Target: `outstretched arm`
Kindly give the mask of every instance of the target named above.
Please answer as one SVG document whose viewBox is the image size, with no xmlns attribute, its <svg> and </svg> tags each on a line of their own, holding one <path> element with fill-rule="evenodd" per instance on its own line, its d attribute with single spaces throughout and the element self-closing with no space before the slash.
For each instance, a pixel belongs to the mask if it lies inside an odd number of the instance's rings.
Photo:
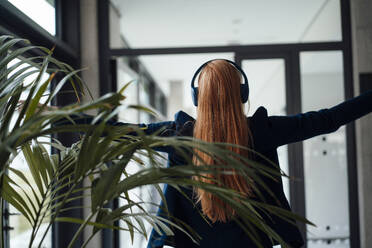
<svg viewBox="0 0 372 248">
<path fill-rule="evenodd" d="M 162 137 L 173 136 L 176 129 L 175 121 L 170 121 L 158 122 L 146 124 L 143 123 L 139 124 L 126 123 L 113 120 L 107 120 L 107 124 L 111 126 L 131 126 L 135 127 L 132 132 L 128 133 L 128 135 L 136 136 L 137 134 L 136 128 L 140 129 L 147 135 L 151 135 L 158 131 L 157 135 Z M 66 118 L 58 122 L 57 121 L 57 125 L 61 125 L 69 123 L 73 123 L 71 121 L 72 119 L 75 124 L 91 124 L 95 117 L 90 115 L 84 114 L 80 114 L 78 115 L 71 115 L 69 120 Z M 160 147 L 154 147 L 155 150 L 162 152 L 170 152 L 171 148 L 167 146 L 162 146 Z M 96 122 L 97 125 L 100 121 Z"/>
<path fill-rule="evenodd" d="M 267 122 L 268 134 L 267 138 L 271 139 L 271 143 L 276 147 L 286 144 L 301 141 L 318 135 L 336 131 L 339 127 L 357 119 L 371 112 L 372 110 L 372 91 L 368 91 L 360 96 L 353 98 L 328 109 L 322 109 L 318 111 L 312 111 L 300 114 L 289 116 L 271 116 L 267 118 Z"/>
<path fill-rule="evenodd" d="M 159 136 L 172 136 L 172 131 L 175 130 L 175 123 L 174 121 L 170 121 L 158 122 L 146 124 L 142 123 L 140 124 L 122 123 L 124 122 L 109 121 L 108 124 L 114 126 L 122 126 L 126 125 L 137 126 L 141 128 L 144 132 L 145 134 L 150 135 L 160 130 L 162 130 L 159 134 Z M 132 134 L 135 135 L 135 133 Z"/>
<path fill-rule="evenodd" d="M 138 124 L 126 123 L 113 120 L 110 120 L 106 123 L 111 126 L 134 126 L 138 127 L 144 131 L 144 133 L 150 135 L 162 129 L 165 131 L 159 133 L 159 136 L 170 136 L 169 133 L 170 130 L 175 130 L 175 123 L 174 121 L 170 121 L 158 122 L 146 124 L 142 123 Z M 74 123 L 79 124 L 90 124 L 93 122 L 94 116 L 89 115 L 85 114 L 80 114 L 82 115 L 76 115 L 70 116 Z M 62 124 L 68 122 L 72 122 L 66 118 L 62 121 L 57 124 Z M 136 135 L 134 131 L 132 135 Z"/>
</svg>

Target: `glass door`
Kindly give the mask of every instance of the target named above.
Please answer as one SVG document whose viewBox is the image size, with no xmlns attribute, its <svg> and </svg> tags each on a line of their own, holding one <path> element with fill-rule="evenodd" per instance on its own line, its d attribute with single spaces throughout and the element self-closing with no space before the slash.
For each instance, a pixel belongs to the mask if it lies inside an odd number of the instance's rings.
<svg viewBox="0 0 372 248">
<path fill-rule="evenodd" d="M 342 248 L 350 247 L 350 218 L 347 152 L 346 127 L 341 127 L 335 132 L 318 136 L 304 141 L 284 146 L 278 148 L 279 162 L 282 170 L 295 179 L 290 181 L 283 177 L 284 190 L 287 198 L 290 202 L 293 211 L 304 216 L 317 226 L 305 226 L 298 222 L 306 242 L 306 247 L 311 248 L 329 247 Z M 308 51 L 284 54 L 282 56 L 272 57 L 268 54 L 248 55 L 237 54 L 236 61 L 241 64 L 242 68 L 246 73 L 249 80 L 250 92 L 248 115 L 253 115 L 259 106 L 264 106 L 267 110 L 269 115 L 287 115 L 333 107 L 345 100 L 343 53 L 337 51 Z"/>
<path fill-rule="evenodd" d="M 248 78 L 250 91 L 249 100 L 245 107 L 246 114 L 249 116 L 253 115 L 257 109 L 261 106 L 265 107 L 268 111 L 268 115 L 287 115 L 286 92 L 286 63 L 285 58 L 264 58 L 246 59 L 244 58 L 236 62 L 241 63 L 241 67 L 246 74 Z M 288 175 L 288 145 L 279 147 L 277 151 L 281 168 Z M 290 200 L 289 187 L 289 182 L 287 178 L 283 178 L 284 192 L 288 200 Z"/>
<path fill-rule="evenodd" d="M 307 226 L 307 248 L 333 247 L 338 248 L 345 248 L 350 247 L 349 200 L 348 185 L 346 127 L 342 126 L 335 132 L 318 136 L 303 142 L 303 163 L 305 183 L 305 201 L 306 217 L 317 225 L 315 226 Z M 332 107 L 340 103 L 345 100 L 344 89 L 343 55 L 341 51 L 309 51 L 305 52 L 300 52 L 301 98 L 301 102 L 302 112 L 313 111 Z"/>
</svg>

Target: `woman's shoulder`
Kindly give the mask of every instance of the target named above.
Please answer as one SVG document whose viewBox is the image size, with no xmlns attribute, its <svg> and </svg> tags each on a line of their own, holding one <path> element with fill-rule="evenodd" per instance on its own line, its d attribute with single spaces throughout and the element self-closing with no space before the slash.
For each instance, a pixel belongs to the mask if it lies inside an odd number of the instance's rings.
<svg viewBox="0 0 372 248">
<path fill-rule="evenodd" d="M 177 134 L 181 136 L 192 136 L 193 134 L 193 129 L 195 121 L 195 120 L 193 117 L 181 110 L 182 111 L 178 111 L 174 116 L 174 120 Z"/>
<path fill-rule="evenodd" d="M 268 113 L 266 108 L 262 106 L 261 106 L 259 107 L 258 107 L 254 114 L 250 117 L 247 118 L 249 118 L 253 121 L 260 121 L 264 119 L 268 118 Z"/>
<path fill-rule="evenodd" d="M 269 119 L 267 110 L 265 107 L 261 106 L 254 112 L 255 113 L 251 116 L 247 117 L 247 119 L 251 129 L 251 132 L 253 127 L 254 131 L 262 130 L 268 127 L 268 123 Z"/>
<path fill-rule="evenodd" d="M 181 110 L 177 112 L 174 116 L 174 121 L 178 124 L 183 124 L 189 121 L 195 121 L 195 119 L 191 116 L 185 112 Z"/>
<path fill-rule="evenodd" d="M 255 113 L 251 116 L 247 117 L 249 127 L 252 135 L 255 148 L 260 150 L 265 149 L 269 149 L 267 148 L 271 147 L 270 140 L 270 133 L 269 131 L 271 123 L 270 122 L 267 110 L 265 107 L 261 106 L 254 112 Z"/>
</svg>

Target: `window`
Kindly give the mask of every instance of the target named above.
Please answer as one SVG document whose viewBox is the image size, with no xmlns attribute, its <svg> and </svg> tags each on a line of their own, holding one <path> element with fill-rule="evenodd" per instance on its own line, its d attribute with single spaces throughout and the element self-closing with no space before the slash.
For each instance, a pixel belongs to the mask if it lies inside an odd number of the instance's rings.
<svg viewBox="0 0 372 248">
<path fill-rule="evenodd" d="M 56 19 L 55 4 L 54 0 L 31 0 L 33 1 L 25 0 L 8 0 L 9 2 L 20 10 L 52 35 L 56 35 Z"/>
<path fill-rule="evenodd" d="M 31 238 L 32 230 L 25 217 L 18 214 L 16 209 L 9 204 L 9 213 L 12 213 L 9 217 L 9 226 L 14 229 L 9 231 L 10 239 L 10 248 L 23 248 L 26 243 L 24 242 L 29 242 Z M 20 171 L 24 174 L 31 185 L 35 185 L 31 172 L 25 160 L 24 156 L 20 152 L 14 159 L 10 166 L 12 168 L 14 168 Z M 9 175 L 15 182 L 21 188 L 28 194 L 33 197 L 33 193 L 28 185 L 11 171 L 9 171 Z M 34 246 L 40 242 L 43 235 L 46 230 L 48 223 L 43 223 L 40 228 L 36 236 L 35 241 L 33 245 Z M 48 248 L 52 247 L 52 233 L 50 229 L 42 244 L 42 248 Z M 35 72 L 24 80 L 24 84 L 28 84 L 32 82 L 38 76 Z M 50 142 L 50 137 L 43 137 L 37 140 L 40 142 Z M 46 81 L 50 76 L 47 72 L 42 76 L 41 81 Z M 19 59 L 15 59 L 7 65 L 9 67 L 20 61 Z M 29 92 L 24 92 L 21 96 L 21 100 L 26 100 L 27 96 Z M 50 154 L 51 152 L 51 145 L 44 145 Z M 12 121 L 13 126 L 18 116 L 17 113 Z M 34 71 L 35 67 L 26 70 L 29 72 Z M 31 208 L 31 203 L 27 202 L 29 208 Z M 9 77 L 15 73 L 16 71 L 9 75 Z M 23 65 L 24 68 L 28 65 Z M 32 201 L 35 198 L 31 197 Z M 18 70 L 22 69 L 20 66 Z"/>
<path fill-rule="evenodd" d="M 52 0 L 35 0 L 31 1 L 25 0 L 11 0 L 7 1 L 0 1 L 0 35 L 9 35 L 22 38 L 27 39 L 34 45 L 40 45 L 49 48 L 55 47 L 53 57 L 69 64 L 76 68 L 80 68 L 80 5 L 80 1 Z M 46 247 L 51 247 L 57 245 L 57 247 L 65 247 L 65 241 L 72 239 L 72 236 L 77 229 L 76 225 L 65 223 L 57 223 L 53 228 L 53 237 L 48 237 L 43 245 Z M 6 241 L 14 246 L 17 242 L 21 242 L 28 235 L 20 216 L 10 216 L 10 225 L 14 225 L 16 229 L 4 234 L 11 239 Z M 57 95 L 57 103 L 62 106 L 71 102 L 71 98 L 65 94 L 63 95 Z M 73 143 L 74 139 L 74 135 L 64 135 L 58 138 L 67 146 Z M 72 210 L 66 214 L 75 217 L 82 217 L 82 212 Z M 15 165 L 22 169 L 22 157 L 16 159 Z M 37 50 L 33 50 L 26 56 L 37 56 L 41 54 Z M 65 232 L 66 229 L 73 230 L 70 232 Z M 24 247 L 23 243 L 20 247 Z"/>
</svg>

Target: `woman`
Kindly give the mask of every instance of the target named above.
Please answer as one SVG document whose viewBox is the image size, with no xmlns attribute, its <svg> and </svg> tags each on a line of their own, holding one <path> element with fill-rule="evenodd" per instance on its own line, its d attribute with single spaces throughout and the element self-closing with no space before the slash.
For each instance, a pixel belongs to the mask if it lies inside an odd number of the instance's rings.
<svg viewBox="0 0 372 248">
<path fill-rule="evenodd" d="M 206 62 L 197 70 L 192 81 L 193 102 L 197 107 L 197 116 L 196 120 L 181 111 L 176 114 L 174 121 L 146 125 L 146 133 L 151 133 L 162 127 L 167 126 L 167 135 L 186 135 L 210 142 L 224 142 L 236 144 L 251 148 L 278 165 L 277 147 L 287 144 L 304 140 L 318 135 L 336 131 L 339 127 L 372 111 L 372 91 L 347 101 L 329 109 L 324 109 L 291 116 L 268 116 L 265 107 L 260 107 L 250 118 L 245 116 L 243 110 L 243 103 L 247 101 L 249 92 L 247 79 L 243 71 L 232 61 L 220 59 Z M 212 225 L 207 224 L 193 205 L 183 196 L 171 187 L 166 187 L 165 194 L 170 214 L 186 223 L 198 233 L 202 238 L 199 246 L 192 242 L 190 238 L 180 231 L 175 230 L 175 235 L 171 237 L 160 235 L 153 230 L 147 247 L 162 247 L 167 244 L 177 247 L 255 247 L 254 244 L 237 224 L 230 220 L 235 214 L 231 208 L 212 195 L 201 190 L 196 191 L 198 206 L 199 210 L 209 219 Z M 300 233 L 298 227 L 274 216 L 266 217 L 267 223 L 289 244 L 293 247 L 300 247 L 304 243 Z M 290 210 L 288 202 L 284 194 L 281 178 L 279 176 L 276 181 L 266 178 L 262 178 L 275 195 L 276 200 L 263 190 L 264 198 L 271 204 Z M 252 197 L 250 186 L 244 179 L 237 176 L 223 175 L 218 177 L 225 185 L 246 195 Z M 257 232 L 264 247 L 271 247 L 277 243 L 272 244 L 266 235 L 261 232 Z M 170 151 L 169 160 L 171 165 L 182 164 L 182 160 L 174 153 Z M 234 151 L 244 156 L 249 156 L 246 150 L 236 148 Z M 204 154 L 199 154 L 206 162 L 213 163 L 213 161 Z M 256 161 L 272 166 L 268 161 L 256 157 Z M 199 72 L 198 88 L 194 86 L 194 81 Z M 193 194 L 192 190 L 186 190 L 187 197 L 192 198 Z M 167 216 L 160 208 L 158 214 Z M 244 84 L 241 84 L 241 74 L 244 79 Z M 198 164 L 198 160 L 194 159 L 194 163 Z"/>
<path fill-rule="evenodd" d="M 164 129 L 159 135 L 166 136 L 192 136 L 203 141 L 231 143 L 253 149 L 258 156 L 254 156 L 247 153 L 247 149 L 234 148 L 233 151 L 243 156 L 248 156 L 259 163 L 264 164 L 279 171 L 278 155 L 276 150 L 279 146 L 300 141 L 319 135 L 336 131 L 339 127 L 370 113 L 372 109 L 372 90 L 329 109 L 324 109 L 291 116 L 268 116 L 265 107 L 259 107 L 251 117 L 245 117 L 242 104 L 248 100 L 249 91 L 247 78 L 241 68 L 232 61 L 221 59 L 205 62 L 196 72 L 191 82 L 193 101 L 197 109 L 197 116 L 196 120 L 180 110 L 175 116 L 175 121 L 145 124 L 139 124 L 147 135 L 153 133 L 160 129 Z M 170 215 L 188 225 L 201 236 L 200 246 L 196 244 L 179 229 L 174 230 L 174 236 L 160 235 L 153 230 L 149 239 L 148 248 L 159 247 L 169 245 L 179 248 L 187 248 L 200 247 L 204 248 L 249 247 L 257 247 L 254 243 L 238 224 L 231 220 L 235 215 L 234 211 L 227 205 L 214 196 L 200 189 L 195 191 L 187 189 L 183 192 L 197 203 L 197 210 L 191 202 L 172 187 L 165 186 L 164 192 L 168 209 L 166 214 L 161 207 L 157 214 L 166 218 Z M 301 247 L 304 242 L 297 226 L 278 217 L 262 214 L 265 221 L 284 241 L 293 247 Z M 265 177 L 260 178 L 269 187 L 275 198 L 263 188 L 259 188 L 266 203 L 280 207 L 290 211 L 290 207 L 284 193 L 281 177 L 277 176 L 275 180 Z M 252 194 L 251 187 L 244 178 L 234 175 L 218 175 L 213 174 L 209 177 L 215 177 L 226 186 L 256 200 L 260 200 Z M 160 147 L 156 149 L 168 153 L 168 162 L 170 166 L 185 164 L 185 160 L 169 147 Z M 272 242 L 263 232 L 257 230 L 260 242 L 265 247 L 276 245 L 277 241 Z M 208 164 L 213 164 L 213 160 L 204 154 L 198 153 Z M 76 120 L 77 123 L 86 122 L 91 122 L 92 117 L 88 117 Z M 199 73 L 198 87 L 194 87 L 194 81 Z M 126 123 L 110 122 L 111 125 L 126 125 Z M 207 223 L 200 213 L 207 217 L 211 224 Z M 199 164 L 198 160 L 194 158 L 194 163 Z M 240 83 L 243 75 L 244 83 Z"/>
</svg>

